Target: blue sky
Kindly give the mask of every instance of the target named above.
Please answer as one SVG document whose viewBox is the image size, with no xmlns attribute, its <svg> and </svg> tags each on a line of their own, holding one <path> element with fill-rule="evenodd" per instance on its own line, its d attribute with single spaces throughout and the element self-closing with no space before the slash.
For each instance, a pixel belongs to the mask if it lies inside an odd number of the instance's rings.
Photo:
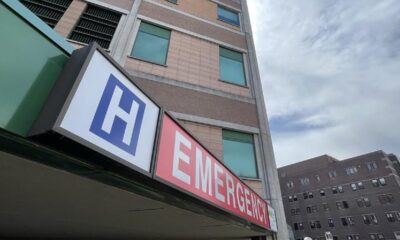
<svg viewBox="0 0 400 240">
<path fill-rule="evenodd" d="M 320 155 L 325 154 L 341 159 L 377 150 L 400 155 L 400 0 L 362 0 L 358 1 L 338 0 L 248 0 L 260 71 L 273 140 L 274 149 L 277 165 L 282 166 Z"/>
</svg>

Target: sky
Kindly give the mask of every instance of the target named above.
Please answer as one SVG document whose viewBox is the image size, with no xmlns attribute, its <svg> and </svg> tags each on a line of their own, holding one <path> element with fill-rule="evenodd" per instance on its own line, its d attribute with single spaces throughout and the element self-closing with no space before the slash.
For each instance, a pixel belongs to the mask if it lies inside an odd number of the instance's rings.
<svg viewBox="0 0 400 240">
<path fill-rule="evenodd" d="M 394 153 L 400 158 L 400 0 L 394 0 L 283 0 L 248 0 L 253 32 L 273 143 L 276 162 L 279 167 L 321 155 L 327 154 L 340 160 L 378 150 Z"/>
</svg>

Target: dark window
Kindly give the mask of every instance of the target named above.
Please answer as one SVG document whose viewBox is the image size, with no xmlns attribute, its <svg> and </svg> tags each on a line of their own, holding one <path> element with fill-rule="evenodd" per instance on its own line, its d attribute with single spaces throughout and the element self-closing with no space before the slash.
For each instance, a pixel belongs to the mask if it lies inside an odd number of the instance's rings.
<svg viewBox="0 0 400 240">
<path fill-rule="evenodd" d="M 371 202 L 370 202 L 369 198 L 366 197 L 363 199 L 365 207 L 370 207 L 371 206 Z"/>
<path fill-rule="evenodd" d="M 321 228 L 321 224 L 320 221 L 316 221 L 316 228 Z"/>
<path fill-rule="evenodd" d="M 338 192 L 336 187 L 332 187 L 332 192 L 333 194 L 337 194 Z"/>
<path fill-rule="evenodd" d="M 375 215 L 374 214 L 371 214 L 367 215 L 363 215 L 363 218 L 364 224 L 378 224 L 378 221 Z"/>
<path fill-rule="evenodd" d="M 357 202 L 358 207 L 364 207 L 364 203 L 363 198 L 358 199 L 356 200 Z"/>
<path fill-rule="evenodd" d="M 311 192 L 308 193 L 309 197 L 309 198 L 313 198 L 313 193 Z"/>
<path fill-rule="evenodd" d="M 55 26 L 61 18 L 69 6 L 71 4 L 72 0 L 59 0 L 55 1 L 43 0 L 22 0 L 21 3 L 30 10 L 36 15 L 43 21 L 51 27 L 54 28 Z"/>
<path fill-rule="evenodd" d="M 177 4 L 178 0 L 166 0 L 169 2 L 175 4 Z"/>
<path fill-rule="evenodd" d="M 343 226 L 347 226 L 348 224 L 347 219 L 343 217 L 342 219 L 341 217 L 341 221 Z"/>
<path fill-rule="evenodd" d="M 218 6 L 218 19 L 236 26 L 240 26 L 239 15 L 239 13 L 235 11 L 231 10 L 221 6 Z"/>
<path fill-rule="evenodd" d="M 328 226 L 330 227 L 334 227 L 334 223 L 333 219 L 328 219 Z"/>
<path fill-rule="evenodd" d="M 297 195 L 293 195 L 293 201 L 297 201 Z"/>
<path fill-rule="evenodd" d="M 88 44 L 92 42 L 96 42 L 105 49 L 108 49 L 116 29 L 119 23 L 122 14 L 116 12 L 89 4 L 81 16 L 80 19 L 74 28 L 69 38 L 76 41 Z"/>
<path fill-rule="evenodd" d="M 298 225 L 298 223 L 294 223 L 294 230 L 299 230 Z"/>
<path fill-rule="evenodd" d="M 289 202 L 293 202 L 293 200 L 292 196 L 289 196 L 288 199 Z"/>
<path fill-rule="evenodd" d="M 345 208 L 345 209 L 349 208 L 348 202 L 346 201 L 341 202 L 343 203 L 343 208 Z"/>
<path fill-rule="evenodd" d="M 293 185 L 293 181 L 288 181 L 287 184 L 288 189 L 289 188 L 293 188 L 294 184 Z"/>
<path fill-rule="evenodd" d="M 306 211 L 307 213 L 311 213 L 311 207 L 309 205 L 307 208 L 306 206 Z"/>
<path fill-rule="evenodd" d="M 364 224 L 369 224 L 367 225 L 371 224 L 369 217 L 367 215 L 363 215 L 363 220 Z"/>
<path fill-rule="evenodd" d="M 383 195 L 379 195 L 378 198 L 379 202 L 382 204 L 389 204 L 393 202 L 394 200 L 393 195 L 391 194 L 381 194 Z"/>
<path fill-rule="evenodd" d="M 313 229 L 315 228 L 315 223 L 316 222 L 312 221 L 310 223 L 310 228 Z"/>
<path fill-rule="evenodd" d="M 325 191 L 324 190 L 320 190 L 320 194 L 321 196 L 325 196 Z"/>
<path fill-rule="evenodd" d="M 303 197 L 304 199 L 308 199 L 308 193 L 303 193 Z"/>
<path fill-rule="evenodd" d="M 396 221 L 395 214 L 391 212 L 390 213 L 386 213 L 387 220 L 390 222 L 395 222 Z"/>
</svg>

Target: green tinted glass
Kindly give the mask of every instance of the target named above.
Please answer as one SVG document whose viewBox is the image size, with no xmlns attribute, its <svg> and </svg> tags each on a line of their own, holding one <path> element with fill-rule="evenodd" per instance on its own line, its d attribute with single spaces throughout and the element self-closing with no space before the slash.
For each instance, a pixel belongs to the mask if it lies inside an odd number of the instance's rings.
<svg viewBox="0 0 400 240">
<path fill-rule="evenodd" d="M 142 22 L 140 26 L 138 34 L 132 51 L 131 55 L 137 58 L 156 63 L 161 64 L 166 64 L 166 58 L 168 50 L 170 36 L 171 32 L 168 30 L 146 23 Z"/>
<path fill-rule="evenodd" d="M 0 2 L 0 28 L 2 33 L 1 38 L 0 50 L 1 54 L 0 61 L 0 127 L 21 135 L 25 136 L 36 119 L 42 108 L 55 82 L 69 57 L 64 51 L 19 16 L 13 11 Z M 30 22 L 40 21 L 35 15 L 33 19 L 29 19 Z M 48 26 L 44 26 L 50 34 L 54 34 Z M 34 25 L 45 25 L 45 23 L 41 22 Z M 19 2 L 17 0 L 14 4 L 18 6 Z"/>
<path fill-rule="evenodd" d="M 241 53 L 230 50 L 220 47 L 220 79 L 222 80 L 241 85 L 246 85 L 243 62 L 243 57 Z"/>
<path fill-rule="evenodd" d="M 258 178 L 254 149 L 253 139 L 253 135 L 233 131 L 223 130 L 223 154 L 224 162 L 233 172 L 239 176 L 244 177 Z"/>
</svg>

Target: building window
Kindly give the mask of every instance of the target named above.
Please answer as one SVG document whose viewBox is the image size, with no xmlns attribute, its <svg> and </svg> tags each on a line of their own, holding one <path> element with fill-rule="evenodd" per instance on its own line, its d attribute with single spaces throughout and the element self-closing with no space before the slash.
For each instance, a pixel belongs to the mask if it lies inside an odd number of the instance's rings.
<svg viewBox="0 0 400 240">
<path fill-rule="evenodd" d="M 336 175 L 336 171 L 329 171 L 328 174 L 331 179 L 336 178 L 337 174 Z"/>
<path fill-rule="evenodd" d="M 30 10 L 43 21 L 52 28 L 56 27 L 55 26 L 59 21 L 72 2 L 72 0 L 60 0 L 56 1 L 36 0 L 22 0 L 21 3 Z"/>
<path fill-rule="evenodd" d="M 166 64 L 167 55 L 169 46 L 171 31 L 145 22 L 141 22 L 137 36 L 132 50 L 131 55 L 136 58 L 154 63 L 164 65 Z"/>
<path fill-rule="evenodd" d="M 310 199 L 313 198 L 313 193 L 311 192 L 309 192 L 308 195 Z"/>
<path fill-rule="evenodd" d="M 305 186 L 308 185 L 309 185 L 310 181 L 308 177 L 303 177 L 305 178 L 301 178 L 300 181 L 301 185 Z"/>
<path fill-rule="evenodd" d="M 321 176 L 317 175 L 315 176 L 317 181 L 320 182 L 320 177 Z"/>
<path fill-rule="evenodd" d="M 396 221 L 395 214 L 396 213 L 390 212 L 388 213 L 386 213 L 386 215 L 388 222 L 395 222 Z"/>
<path fill-rule="evenodd" d="M 218 19 L 220 20 L 236 26 L 240 26 L 239 15 L 239 13 L 235 11 L 231 10 L 221 6 L 218 6 Z"/>
<path fill-rule="evenodd" d="M 116 29 L 119 23 L 121 17 L 120 13 L 116 12 L 89 4 L 81 16 L 78 22 L 75 26 L 71 34 L 70 33 L 69 39 L 88 44 L 92 42 L 97 42 L 103 49 L 108 49 Z"/>
<path fill-rule="evenodd" d="M 297 201 L 297 195 L 293 195 L 293 201 Z"/>
<path fill-rule="evenodd" d="M 177 4 L 178 0 L 166 0 L 169 2 L 175 4 Z"/>
<path fill-rule="evenodd" d="M 295 209 L 291 209 L 291 215 L 294 216 L 295 215 L 299 215 L 300 213 L 300 208 L 293 208 Z"/>
<path fill-rule="evenodd" d="M 306 193 L 303 193 L 303 197 L 304 199 L 308 199 L 308 193 L 304 192 Z"/>
<path fill-rule="evenodd" d="M 365 197 L 362 197 L 356 200 L 357 202 L 358 207 L 370 207 L 371 205 L 370 200 L 369 202 L 369 198 Z"/>
<path fill-rule="evenodd" d="M 348 217 L 346 218 L 348 223 L 349 223 L 349 225 L 353 226 L 355 224 L 354 219 L 353 217 Z"/>
<path fill-rule="evenodd" d="M 375 163 L 377 162 L 370 162 L 366 163 L 366 164 L 369 171 L 372 171 L 378 168 L 377 164 Z"/>
<path fill-rule="evenodd" d="M 377 234 L 377 236 L 378 240 L 384 240 L 385 238 L 383 234 L 381 233 Z"/>
<path fill-rule="evenodd" d="M 338 187 L 332 187 L 332 192 L 333 194 L 337 194 L 338 193 L 337 188 Z"/>
<path fill-rule="evenodd" d="M 326 203 L 321 204 L 323 205 L 324 211 L 329 211 L 329 205 Z"/>
<path fill-rule="evenodd" d="M 376 234 L 369 234 L 369 239 L 372 240 L 376 240 L 377 239 Z"/>
<path fill-rule="evenodd" d="M 368 224 L 366 225 L 373 224 L 378 224 L 378 221 L 375 215 L 374 214 L 370 214 L 368 215 L 363 215 L 363 220 L 364 224 Z"/>
<path fill-rule="evenodd" d="M 389 204 L 394 202 L 394 199 L 392 194 L 381 194 L 383 195 L 379 195 L 378 198 L 379 202 L 382 204 Z"/>
<path fill-rule="evenodd" d="M 244 70 L 243 57 L 242 53 L 231 50 L 221 47 L 220 48 L 219 60 L 220 74 L 220 80 L 244 86 L 246 85 L 245 74 Z"/>
<path fill-rule="evenodd" d="M 321 196 L 325 196 L 325 191 L 324 190 L 320 190 L 320 194 Z"/>
<path fill-rule="evenodd" d="M 330 227 L 334 227 L 334 220 L 332 219 L 328 219 L 328 226 Z"/>
<path fill-rule="evenodd" d="M 355 191 L 360 189 L 364 189 L 364 186 L 362 182 L 358 182 L 356 183 L 352 183 L 351 186 L 352 190 Z"/>
<path fill-rule="evenodd" d="M 288 189 L 289 188 L 293 188 L 294 184 L 293 185 L 293 181 L 288 181 L 287 184 Z"/>
<path fill-rule="evenodd" d="M 379 178 L 378 180 L 380 185 L 382 186 L 386 185 L 386 183 L 385 178 Z"/>
<path fill-rule="evenodd" d="M 343 193 L 344 191 L 342 186 L 338 186 L 337 188 L 339 193 Z"/>
<path fill-rule="evenodd" d="M 254 150 L 253 135 L 234 131 L 223 130 L 223 155 L 224 163 L 235 173 L 239 176 L 242 177 L 258 178 L 257 167 Z"/>
<path fill-rule="evenodd" d="M 394 231 L 394 235 L 396 240 L 400 240 L 400 231 L 396 231 L 395 233 Z"/>
<path fill-rule="evenodd" d="M 292 196 L 289 196 L 288 199 L 289 202 L 293 202 L 293 200 Z"/>
<path fill-rule="evenodd" d="M 346 168 L 346 174 L 349 175 L 353 175 L 357 174 L 358 170 L 357 167 L 353 166 Z"/>
<path fill-rule="evenodd" d="M 306 212 L 310 214 L 311 212 L 311 206 L 307 206 L 306 208 Z"/>
<path fill-rule="evenodd" d="M 341 221 L 343 226 L 347 226 L 348 224 L 347 220 L 344 216 L 342 219 L 341 217 Z"/>
</svg>

